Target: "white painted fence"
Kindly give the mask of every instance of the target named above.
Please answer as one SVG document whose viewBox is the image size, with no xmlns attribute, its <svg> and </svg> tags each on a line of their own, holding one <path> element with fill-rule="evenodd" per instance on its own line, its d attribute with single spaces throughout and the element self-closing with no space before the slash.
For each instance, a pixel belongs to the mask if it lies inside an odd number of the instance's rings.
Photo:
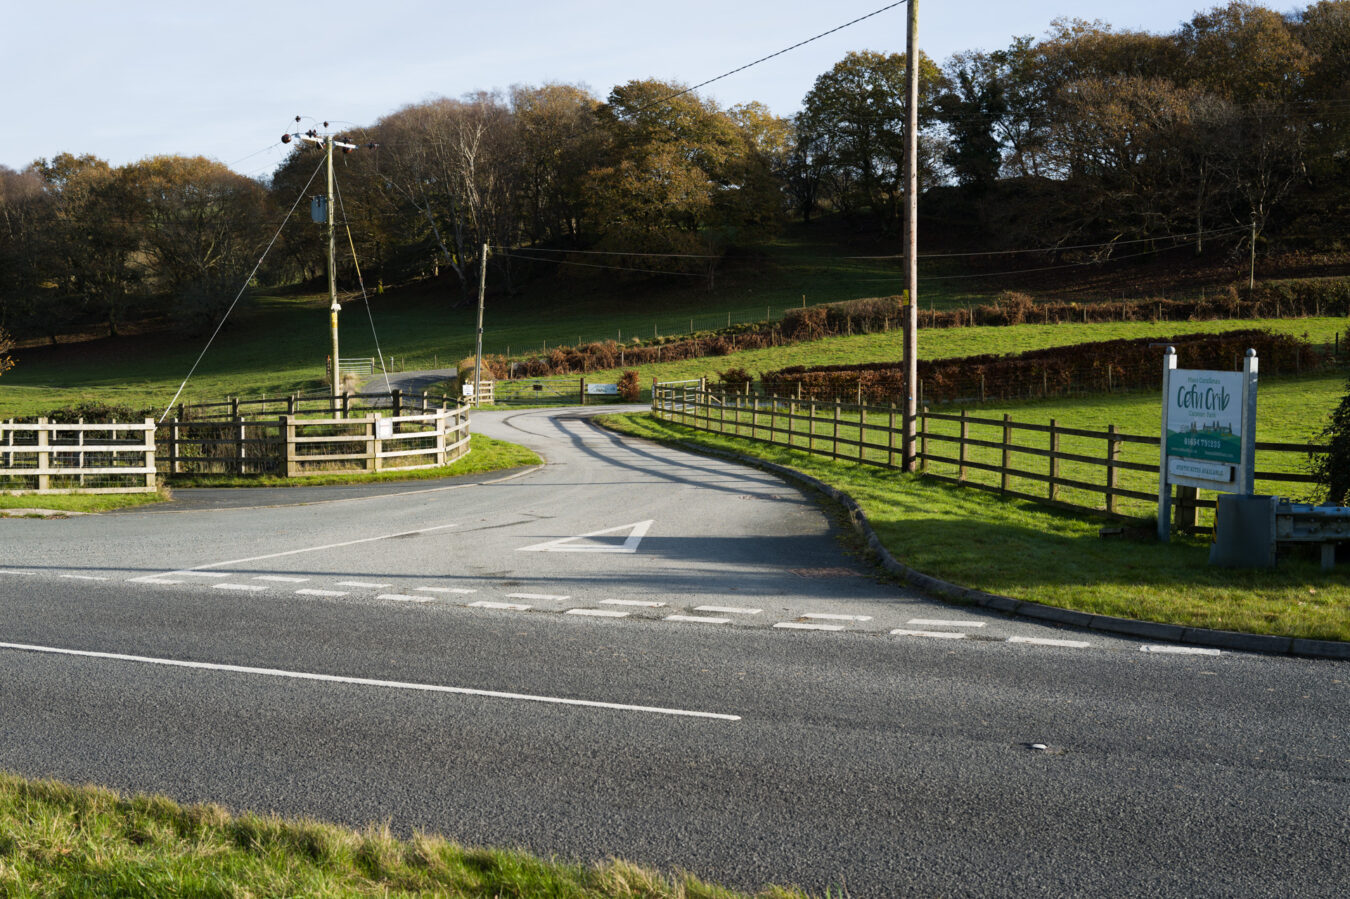
<svg viewBox="0 0 1350 899">
<path fill-rule="evenodd" d="M 152 418 L 140 423 L 53 423 L 42 417 L 32 423 L 0 422 L 0 491 L 15 493 L 121 493 L 152 492 L 156 491 L 155 424 Z"/>
</svg>

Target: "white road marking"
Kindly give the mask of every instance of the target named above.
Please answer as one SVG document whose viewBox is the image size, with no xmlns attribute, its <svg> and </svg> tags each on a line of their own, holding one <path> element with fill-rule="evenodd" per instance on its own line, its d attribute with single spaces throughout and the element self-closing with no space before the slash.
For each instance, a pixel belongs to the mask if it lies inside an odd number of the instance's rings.
<svg viewBox="0 0 1350 899">
<path fill-rule="evenodd" d="M 96 581 L 102 581 L 109 580 L 109 577 L 98 576 L 74 575 L 72 574 L 61 574 L 60 578 Z"/>
<path fill-rule="evenodd" d="M 616 610 L 579 608 L 575 608 L 566 611 L 564 614 L 585 616 L 619 618 L 628 617 L 629 613 Z"/>
<path fill-rule="evenodd" d="M 890 635 L 924 637 L 942 639 L 964 639 L 967 635 L 963 633 L 946 631 L 942 632 L 932 631 L 901 629 L 895 629 L 890 631 Z"/>
<path fill-rule="evenodd" d="M 730 721 L 740 721 L 740 716 L 709 712 L 507 692 L 419 683 L 404 682 L 306 672 L 118 654 L 11 643 L 0 643 L 0 649 L 155 665 L 161 666 L 341 684 L 525 701 L 550 704 Z"/>
<path fill-rule="evenodd" d="M 303 588 L 294 591 L 296 595 L 316 596 L 327 597 L 339 597 L 348 595 L 347 591 L 338 591 L 307 588 Z"/>
<path fill-rule="evenodd" d="M 700 606 L 695 608 L 696 611 L 722 613 L 725 614 L 744 614 L 748 615 L 761 614 L 763 610 L 756 608 L 715 606 Z"/>
<path fill-rule="evenodd" d="M 911 625 L 930 627 L 976 627 L 981 628 L 986 626 L 986 622 L 981 622 L 946 619 L 929 619 L 918 618 L 914 619 L 910 619 L 907 623 Z"/>
<path fill-rule="evenodd" d="M 171 579 L 148 577 L 140 577 L 131 579 L 134 582 L 173 585 L 183 584 L 184 581 Z"/>
<path fill-rule="evenodd" d="M 420 603 L 432 601 L 433 597 L 420 596 L 401 594 L 378 594 L 377 599 L 397 601 L 414 602 Z"/>
<path fill-rule="evenodd" d="M 1054 646 L 1076 648 L 1083 648 L 1091 646 L 1090 642 L 1073 640 L 1044 638 L 1014 636 L 1009 638 L 1007 642 L 1049 646 Z"/>
<path fill-rule="evenodd" d="M 461 588 L 427 587 L 416 587 L 415 590 L 426 592 L 454 594 L 472 594 L 478 591 L 473 589 Z"/>
<path fill-rule="evenodd" d="M 524 604 L 519 604 L 483 601 L 471 603 L 469 607 L 476 608 L 519 611 L 524 611 L 529 610 L 531 606 Z"/>
<path fill-rule="evenodd" d="M 511 593 L 506 595 L 510 598 L 535 600 L 546 601 L 566 601 L 572 597 L 565 595 L 539 594 L 527 593 Z"/>
<path fill-rule="evenodd" d="M 336 584 L 343 586 L 347 586 L 360 588 L 379 589 L 390 587 L 390 583 L 380 583 L 360 581 L 340 581 Z"/>
<path fill-rule="evenodd" d="M 211 585 L 214 589 L 238 591 L 251 592 L 257 592 L 264 591 L 269 588 L 265 585 L 242 584 L 226 583 L 218 583 Z"/>
<path fill-rule="evenodd" d="M 519 548 L 519 551 L 577 552 L 610 553 L 635 553 L 654 520 L 648 520 L 640 522 L 605 529 Z M 592 544 L 574 545 L 578 541 L 626 530 L 630 532 L 622 545 Z"/>
<path fill-rule="evenodd" d="M 667 605 L 663 602 L 615 599 L 600 600 L 603 605 L 618 605 L 639 607 L 652 608 L 658 608 Z"/>
<path fill-rule="evenodd" d="M 773 628 L 827 631 L 840 631 L 845 629 L 843 625 L 819 624 L 813 624 L 797 622 L 780 622 L 773 625 Z"/>
<path fill-rule="evenodd" d="M 454 527 L 455 523 L 412 531 L 402 532 L 324 545 L 284 551 L 251 557 L 213 563 L 197 566 L 190 570 L 170 572 L 172 574 L 190 574 L 199 573 L 203 576 L 212 576 L 203 569 L 216 568 L 293 555 L 339 548 L 384 540 L 430 533 Z"/>
<path fill-rule="evenodd" d="M 1222 654 L 1220 649 L 1170 645 L 1148 644 L 1140 647 L 1140 651 L 1153 653 L 1215 656 Z"/>
<path fill-rule="evenodd" d="M 17 575 L 29 575 L 34 574 L 37 572 L 18 570 L 0 570 L 0 574 Z"/>
<path fill-rule="evenodd" d="M 680 615 L 674 615 L 666 616 L 664 620 L 678 622 L 692 622 L 714 624 L 720 624 L 729 623 L 730 619 L 725 618 L 692 616 Z"/>
<path fill-rule="evenodd" d="M 225 578 L 231 576 L 231 572 L 212 572 L 192 570 L 180 570 L 178 571 L 166 572 L 167 575 L 174 576 L 186 576 L 208 578 Z"/>
<path fill-rule="evenodd" d="M 831 620 L 840 621 L 863 622 L 872 620 L 871 616 L 833 614 L 815 613 L 801 615 L 803 618 L 815 620 Z"/>
<path fill-rule="evenodd" d="M 274 575 L 261 575 L 254 578 L 256 580 L 287 583 L 300 583 L 307 582 L 311 578 L 305 577 Z"/>
</svg>

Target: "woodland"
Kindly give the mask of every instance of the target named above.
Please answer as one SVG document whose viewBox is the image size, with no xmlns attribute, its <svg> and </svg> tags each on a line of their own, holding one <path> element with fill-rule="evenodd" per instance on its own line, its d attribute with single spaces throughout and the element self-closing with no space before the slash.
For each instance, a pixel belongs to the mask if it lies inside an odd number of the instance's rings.
<svg viewBox="0 0 1350 899">
<path fill-rule="evenodd" d="M 633 79 L 601 97 L 578 85 L 548 84 L 413 103 L 340 137 L 357 148 L 337 156 L 337 217 L 355 252 L 342 254 L 342 279 L 374 288 L 440 277 L 458 297 L 474 293 L 485 260 L 495 290 L 511 291 L 542 278 L 647 280 L 698 274 L 714 289 L 718 267 L 773 238 L 788 222 L 825 222 L 860 241 L 901 232 L 904 161 L 904 54 L 859 50 L 820 74 L 793 117 L 777 116 L 759 102 L 724 108 L 677 83 Z M 1140 245 L 1186 241 L 1195 253 L 1241 258 L 1254 249 L 1342 258 L 1350 215 L 1350 0 L 1325 0 L 1285 14 L 1239 1 L 1198 13 L 1171 34 L 1122 31 L 1101 22 L 1057 19 L 1041 37 L 1016 37 L 1003 49 L 961 52 L 941 63 L 922 57 L 919 159 L 923 248 L 1019 254 L 1017 265 L 1121 257 Z M 284 162 L 265 180 L 248 179 L 211 159 L 160 155 L 118 167 L 93 156 L 64 153 L 17 171 L 0 166 L 0 326 L 18 340 L 49 340 L 73 333 L 111 334 L 146 321 L 195 333 L 210 329 L 245 284 L 264 290 L 316 283 L 323 270 L 323 233 L 310 219 L 308 198 L 323 193 L 322 151 L 298 140 Z"/>
</svg>

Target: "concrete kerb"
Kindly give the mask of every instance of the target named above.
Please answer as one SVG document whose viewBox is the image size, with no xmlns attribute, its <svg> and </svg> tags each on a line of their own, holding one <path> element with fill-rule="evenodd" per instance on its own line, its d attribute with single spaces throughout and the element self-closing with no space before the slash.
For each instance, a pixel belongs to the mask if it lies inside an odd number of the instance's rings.
<svg viewBox="0 0 1350 899">
<path fill-rule="evenodd" d="M 884 568 L 921 592 L 955 601 L 1050 623 L 1134 637 L 1240 651 L 1343 660 L 1350 660 L 1350 643 L 1261 635 L 1173 625 L 1080 612 L 985 592 L 950 583 L 915 570 L 895 559 L 881 542 L 863 511 L 851 496 L 819 480 L 790 468 L 750 456 L 713 449 L 685 441 L 674 441 L 682 447 L 693 452 L 725 458 L 772 472 L 827 496 L 844 508 L 852 525 Z"/>
</svg>

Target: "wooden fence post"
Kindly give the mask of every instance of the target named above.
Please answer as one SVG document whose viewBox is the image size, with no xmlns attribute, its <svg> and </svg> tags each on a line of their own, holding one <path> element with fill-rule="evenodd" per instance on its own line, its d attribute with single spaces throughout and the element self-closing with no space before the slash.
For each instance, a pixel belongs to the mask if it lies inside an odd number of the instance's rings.
<svg viewBox="0 0 1350 899">
<path fill-rule="evenodd" d="M 1005 493 L 1009 490 L 1009 474 L 1011 454 L 1012 430 L 1010 414 L 1004 413 L 1003 420 L 1000 474 L 1000 490 Z"/>
<path fill-rule="evenodd" d="M 968 431 L 967 411 L 963 409 L 961 412 L 959 442 L 958 463 L 958 482 L 964 484 L 966 480 L 966 467 Z"/>
<path fill-rule="evenodd" d="M 1119 458 L 1120 446 L 1115 425 L 1111 423 L 1108 427 L 1107 482 L 1107 511 L 1113 513 L 1117 511 L 1117 498 L 1115 494 L 1117 487 L 1117 471 L 1116 464 Z"/>
<path fill-rule="evenodd" d="M 288 414 L 281 417 L 284 460 L 283 460 L 285 476 L 290 479 L 299 475 L 299 463 L 297 454 L 296 433 L 296 424 L 292 415 Z"/>
<path fill-rule="evenodd" d="M 1059 486 L 1058 482 L 1059 472 L 1059 434 L 1057 428 L 1057 423 L 1055 419 L 1051 419 L 1049 423 L 1049 445 L 1048 472 L 1049 478 L 1047 492 L 1047 498 L 1053 501 L 1058 500 Z"/>
<path fill-rule="evenodd" d="M 860 399 L 858 406 L 858 415 L 859 419 L 858 430 L 858 459 L 860 463 L 865 462 L 865 419 L 866 411 Z"/>
<path fill-rule="evenodd" d="M 145 474 L 145 485 L 148 491 L 153 491 L 156 487 L 156 424 L 154 418 L 145 418 L 144 455 L 145 459 L 144 466 L 150 470 Z"/>
<path fill-rule="evenodd" d="M 887 432 L 887 466 L 894 469 L 894 447 L 895 425 L 896 408 L 894 402 L 890 402 L 889 406 Z"/>
<path fill-rule="evenodd" d="M 366 452 L 367 459 L 366 470 L 378 472 L 382 470 L 382 461 L 380 454 L 383 449 L 383 442 L 379 435 L 379 423 L 383 417 L 377 411 L 363 419 L 366 443 L 367 447 Z"/>
<path fill-rule="evenodd" d="M 841 416 L 841 401 L 836 393 L 832 426 L 832 457 L 838 458 L 839 421 Z"/>
<path fill-rule="evenodd" d="M 396 388 L 391 391 L 391 403 L 393 411 L 393 416 L 397 417 L 401 415 L 403 411 L 402 393 L 401 389 Z M 344 401 L 344 415 L 346 411 L 346 405 Z"/>
<path fill-rule="evenodd" d="M 245 456 L 244 443 L 246 435 L 244 420 L 241 416 L 235 415 L 234 420 L 233 436 L 235 445 L 234 462 L 234 474 L 241 477 L 244 473 L 244 460 Z"/>
</svg>

